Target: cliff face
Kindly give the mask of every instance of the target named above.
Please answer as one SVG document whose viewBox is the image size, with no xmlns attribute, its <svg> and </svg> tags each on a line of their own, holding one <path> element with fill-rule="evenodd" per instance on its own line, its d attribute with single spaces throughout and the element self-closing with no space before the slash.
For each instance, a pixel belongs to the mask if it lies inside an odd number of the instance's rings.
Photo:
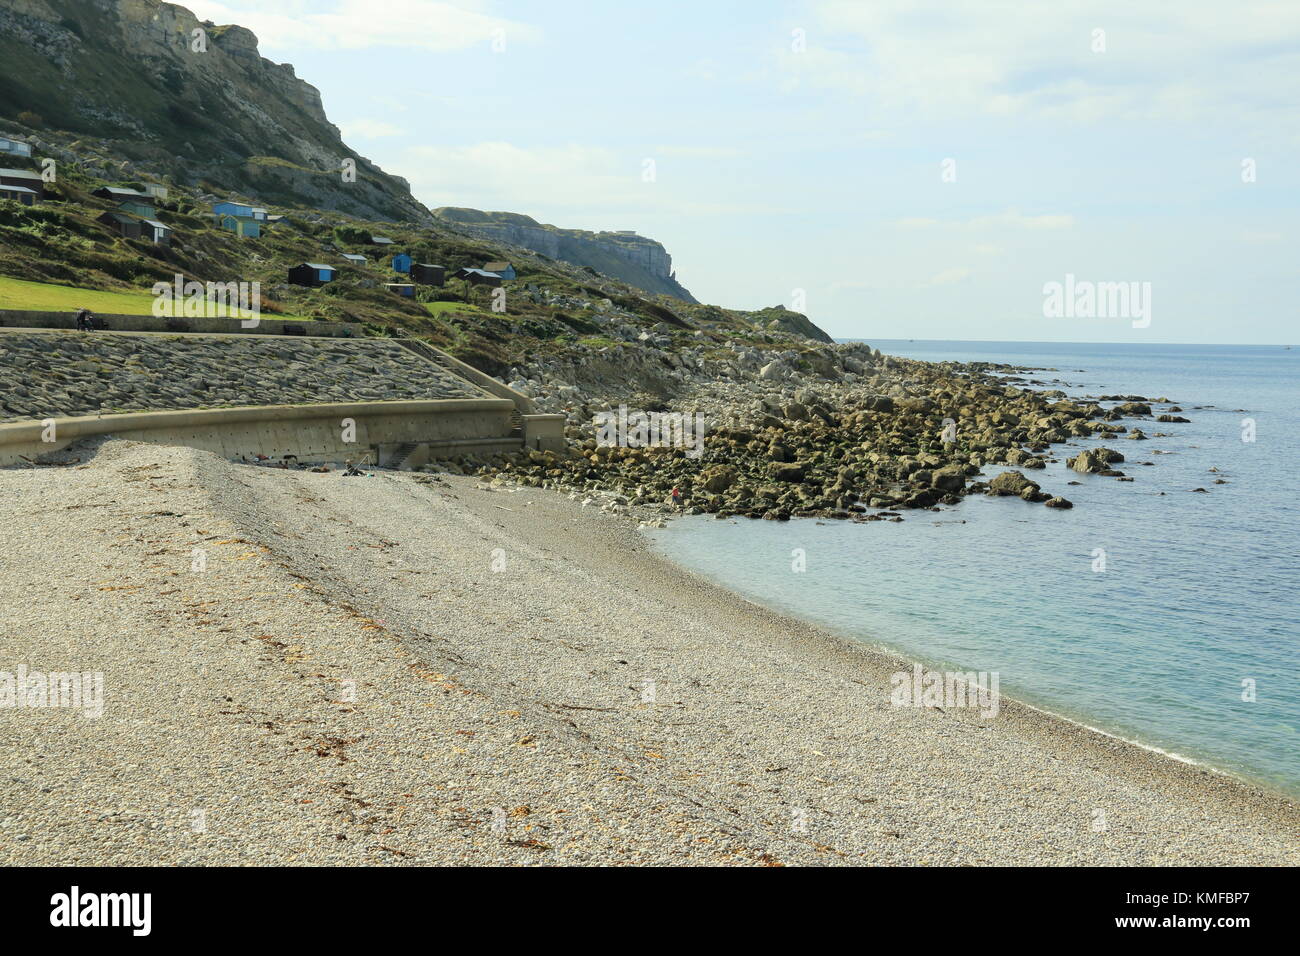
<svg viewBox="0 0 1300 956">
<path fill-rule="evenodd" d="M 628 232 L 592 232 L 574 229 L 563 229 L 540 223 L 526 215 L 502 212 L 489 212 L 459 207 L 442 207 L 434 210 L 434 216 L 468 233 L 499 242 L 524 248 L 552 258 L 591 268 L 650 293 L 667 295 L 692 303 L 697 302 L 673 275 L 671 257 L 660 242 Z"/>
<path fill-rule="evenodd" d="M 5 0 L 0 7 L 0 115 L 38 127 L 47 126 L 97 138 L 110 154 L 129 157 L 131 170 L 193 184 L 205 179 L 216 189 L 243 193 L 267 202 L 335 209 L 366 218 L 428 222 L 428 211 L 412 197 L 404 180 L 387 174 L 348 148 L 325 114 L 318 89 L 296 77 L 292 65 L 269 62 L 258 54 L 257 38 L 245 28 L 201 22 L 186 8 L 157 0 Z M 345 182 L 340 170 L 346 157 L 356 162 L 356 182 Z"/>
<path fill-rule="evenodd" d="M 244 27 L 200 21 L 187 8 L 158 0 L 0 0 L 0 121 L 41 146 L 40 153 L 80 164 L 84 172 L 112 181 L 163 180 L 272 205 L 337 211 L 366 220 L 384 220 L 428 226 L 441 221 L 447 230 L 529 250 L 597 272 L 650 293 L 697 302 L 674 278 L 671 256 L 659 242 L 628 232 L 592 232 L 543 224 L 525 215 L 447 207 L 433 215 L 413 197 L 404 178 L 388 174 L 351 150 L 326 115 L 318 89 L 298 78 L 292 66 L 261 57 L 256 36 Z M 346 158 L 355 161 L 356 181 L 345 181 L 341 167 Z"/>
</svg>

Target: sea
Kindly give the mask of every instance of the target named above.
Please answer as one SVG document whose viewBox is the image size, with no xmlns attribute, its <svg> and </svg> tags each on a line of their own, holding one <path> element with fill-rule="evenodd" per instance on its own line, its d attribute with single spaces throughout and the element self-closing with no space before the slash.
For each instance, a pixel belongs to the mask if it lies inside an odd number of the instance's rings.
<svg viewBox="0 0 1300 956">
<path fill-rule="evenodd" d="M 1075 397 L 1130 394 L 1175 401 L 1189 425 L 1125 419 L 1120 424 L 1172 435 L 1147 441 L 1078 439 L 1051 449 L 1056 462 L 1029 475 L 1047 491 L 1073 500 L 1073 510 L 1054 510 L 1012 498 L 973 496 L 940 511 L 904 511 L 902 523 L 796 519 L 784 523 L 687 515 L 647 534 L 658 553 L 746 597 L 939 670 L 998 672 L 1000 693 L 1116 736 L 1296 797 L 1300 796 L 1300 359 L 1300 347 L 872 340 L 886 354 L 936 361 L 988 361 L 1043 370 L 1018 374 Z M 1124 453 L 1129 482 L 1067 470 L 1065 456 L 1100 443 Z M 989 466 L 990 478 L 1006 468 Z"/>
</svg>

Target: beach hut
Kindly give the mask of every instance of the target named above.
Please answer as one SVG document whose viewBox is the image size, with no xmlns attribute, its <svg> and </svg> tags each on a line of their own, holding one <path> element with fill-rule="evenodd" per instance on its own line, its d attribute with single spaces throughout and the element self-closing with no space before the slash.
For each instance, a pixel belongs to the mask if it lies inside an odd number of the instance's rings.
<svg viewBox="0 0 1300 956">
<path fill-rule="evenodd" d="M 95 189 L 91 194 L 93 196 L 118 202 L 133 200 L 141 200 L 148 201 L 152 198 L 148 193 L 131 188 L 123 187 L 106 187 Z"/>
<path fill-rule="evenodd" d="M 394 244 L 394 240 L 387 237 L 371 235 L 370 239 L 370 243 L 375 245 L 386 246 Z"/>
<path fill-rule="evenodd" d="M 413 297 L 415 292 L 415 285 L 408 283 L 385 283 L 384 287 L 391 292 L 404 297 Z"/>
<path fill-rule="evenodd" d="M 44 193 L 44 183 L 40 174 L 27 170 L 11 168 L 0 168 L 0 186 L 20 187 L 29 190 L 34 193 L 37 199 L 42 198 Z"/>
<path fill-rule="evenodd" d="M 143 219 L 141 225 L 141 238 L 158 244 L 170 246 L 173 229 L 162 222 L 152 219 Z"/>
<path fill-rule="evenodd" d="M 337 273 L 334 267 L 325 264 L 315 263 L 302 263 L 288 269 L 288 281 L 292 284 L 310 287 L 317 287 L 333 281 Z"/>
<path fill-rule="evenodd" d="M 111 230 L 125 238 L 136 239 L 141 239 L 143 234 L 143 225 L 142 221 L 126 214 L 121 212 L 109 211 L 97 217 L 98 221 L 108 226 Z"/>
<path fill-rule="evenodd" d="M 157 210 L 151 201 L 140 199 L 129 199 L 119 203 L 117 208 L 121 211 L 145 218 L 150 218 L 157 215 Z"/>
<path fill-rule="evenodd" d="M 34 205 L 38 195 L 32 190 L 26 187 L 16 186 L 0 185 L 0 199 L 6 199 L 16 201 L 28 206 Z"/>
<path fill-rule="evenodd" d="M 454 274 L 454 278 L 462 279 L 473 285 L 486 285 L 492 287 L 499 287 L 503 283 L 500 275 L 480 269 L 470 268 L 461 268 Z"/>
<path fill-rule="evenodd" d="M 445 267 L 440 265 L 417 263 L 413 263 L 410 272 L 413 282 L 427 285 L 444 286 L 446 272 Z"/>
<path fill-rule="evenodd" d="M 357 266 L 364 266 L 368 263 L 368 259 L 364 255 L 354 254 L 342 254 L 342 258 L 343 258 L 350 263 Z"/>
<path fill-rule="evenodd" d="M 218 227 L 242 237 L 260 237 L 261 226 L 267 221 L 268 216 L 266 208 L 230 201 L 224 201 L 213 205 L 214 217 Z"/>
<path fill-rule="evenodd" d="M 482 267 L 483 271 L 497 274 L 502 280 L 513 280 L 517 277 L 516 272 L 512 264 L 506 261 L 495 261 L 487 263 Z"/>
<path fill-rule="evenodd" d="M 4 153 L 21 157 L 30 158 L 32 155 L 32 149 L 30 144 L 16 140 L 0 137 L 0 153 Z"/>
<path fill-rule="evenodd" d="M 399 253 L 392 258 L 392 268 L 394 272 L 401 273 L 407 273 L 411 272 L 412 260 L 411 256 L 405 253 Z"/>
</svg>

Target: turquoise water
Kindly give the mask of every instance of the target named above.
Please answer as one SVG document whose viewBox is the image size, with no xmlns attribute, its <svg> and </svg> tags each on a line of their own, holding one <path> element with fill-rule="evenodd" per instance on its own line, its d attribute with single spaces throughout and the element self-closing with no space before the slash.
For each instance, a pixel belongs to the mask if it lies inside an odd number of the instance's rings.
<svg viewBox="0 0 1300 956">
<path fill-rule="evenodd" d="M 1045 490 L 1074 500 L 1074 510 L 1058 511 L 1012 499 L 975 496 L 941 512 L 907 512 L 903 523 L 682 518 L 650 536 L 659 552 L 755 600 L 937 666 L 1000 672 L 1002 693 L 1132 740 L 1300 795 L 1300 630 L 1296 592 L 1300 553 L 1300 348 L 1220 346 L 1146 346 L 872 341 L 886 353 L 933 360 L 981 360 L 1057 369 L 1031 375 L 1073 395 L 1130 393 L 1176 400 L 1192 424 L 1140 423 L 1143 432 L 1173 432 L 1175 438 L 1106 441 L 1129 459 L 1119 466 L 1134 482 L 1068 472 L 1064 452 L 1098 443 L 1087 439 L 1054 448 L 1061 461 L 1033 475 Z M 807 572 L 791 571 L 793 548 L 806 551 Z M 1255 420 L 1255 442 L 1242 441 L 1244 418 Z M 1243 701 L 1243 680 L 1254 680 L 1255 701 Z M 1105 551 L 1105 571 L 1094 571 L 1097 548 Z"/>
</svg>

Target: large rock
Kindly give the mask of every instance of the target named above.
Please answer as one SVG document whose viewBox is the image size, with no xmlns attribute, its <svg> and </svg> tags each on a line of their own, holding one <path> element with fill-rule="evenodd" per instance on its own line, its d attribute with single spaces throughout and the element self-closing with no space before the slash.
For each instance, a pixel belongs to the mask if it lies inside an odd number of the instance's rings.
<svg viewBox="0 0 1300 956">
<path fill-rule="evenodd" d="M 719 493 L 727 491 L 737 480 L 736 469 L 728 465 L 714 465 L 704 470 L 701 475 L 701 486 L 704 491 L 711 493 Z"/>
<path fill-rule="evenodd" d="M 933 487 L 941 491 L 950 493 L 962 491 L 965 487 L 966 477 L 964 466 L 952 465 L 934 471 L 931 475 L 931 483 Z"/>
<path fill-rule="evenodd" d="M 769 467 L 772 477 L 777 481 L 797 483 L 803 481 L 805 476 L 805 467 L 801 464 L 772 463 Z"/>
<path fill-rule="evenodd" d="M 1125 461 L 1124 456 L 1117 451 L 1103 447 L 1098 447 L 1083 451 L 1077 456 L 1067 459 L 1067 465 L 1076 472 L 1085 473 L 1100 473 L 1110 471 L 1110 464 Z"/>
<path fill-rule="evenodd" d="M 1114 410 L 1125 416 L 1131 417 L 1137 415 L 1152 415 L 1152 410 L 1150 405 L 1144 402 L 1127 402 L 1116 406 Z"/>
<path fill-rule="evenodd" d="M 1002 496 L 1011 495 L 1022 496 L 1027 489 L 1037 492 L 1039 488 L 1038 484 L 1029 479 L 1021 473 L 1016 471 L 1006 471 L 994 478 L 989 484 L 989 490 L 991 494 Z"/>
</svg>

